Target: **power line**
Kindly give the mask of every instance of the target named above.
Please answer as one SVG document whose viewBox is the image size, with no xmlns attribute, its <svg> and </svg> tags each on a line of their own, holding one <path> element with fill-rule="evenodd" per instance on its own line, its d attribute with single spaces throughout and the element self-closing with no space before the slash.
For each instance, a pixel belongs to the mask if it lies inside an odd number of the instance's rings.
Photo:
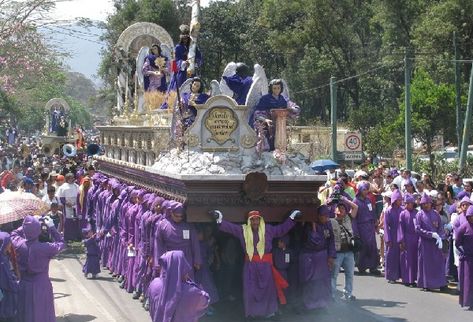
<svg viewBox="0 0 473 322">
<path fill-rule="evenodd" d="M 413 61 L 417 60 L 428 61 L 432 61 L 447 62 L 451 62 L 456 63 L 454 62 L 467 63 L 472 63 L 473 61 L 472 59 L 462 59 L 458 60 L 452 59 L 445 59 L 427 58 L 422 58 L 408 57 L 408 59 Z"/>
<path fill-rule="evenodd" d="M 90 39 L 85 38 L 72 34 L 74 33 L 67 32 L 63 32 L 56 30 L 53 29 L 49 27 L 44 26 L 41 28 L 47 29 L 56 33 L 66 35 L 71 37 L 74 38 L 86 41 L 97 44 L 102 45 L 104 45 L 104 42 L 97 41 Z"/>
<path fill-rule="evenodd" d="M 381 69 L 386 68 L 393 68 L 397 66 L 402 63 L 404 62 L 402 61 L 398 61 L 398 62 L 391 66 L 383 65 L 352 76 L 347 77 L 342 79 L 336 80 L 334 83 L 338 84 L 352 79 L 361 77 Z M 330 86 L 330 82 L 326 84 L 322 85 L 312 88 L 294 92 L 294 94 L 299 94 L 317 90 Z"/>
</svg>

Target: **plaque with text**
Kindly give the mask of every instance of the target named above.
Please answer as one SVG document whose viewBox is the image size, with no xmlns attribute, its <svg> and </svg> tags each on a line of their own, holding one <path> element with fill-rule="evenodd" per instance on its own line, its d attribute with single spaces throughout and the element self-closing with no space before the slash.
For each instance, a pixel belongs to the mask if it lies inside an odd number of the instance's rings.
<svg viewBox="0 0 473 322">
<path fill-rule="evenodd" d="M 231 136 L 233 132 L 237 129 L 238 125 L 238 119 L 232 109 L 225 107 L 213 107 L 208 113 L 204 121 L 205 126 L 211 135 L 210 139 L 221 145 L 232 139 Z"/>
</svg>

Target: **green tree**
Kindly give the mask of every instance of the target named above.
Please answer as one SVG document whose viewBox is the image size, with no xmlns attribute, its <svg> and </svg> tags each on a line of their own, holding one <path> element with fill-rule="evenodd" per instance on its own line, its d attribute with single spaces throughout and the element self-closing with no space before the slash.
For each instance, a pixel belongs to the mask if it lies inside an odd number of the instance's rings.
<svg viewBox="0 0 473 322">
<path fill-rule="evenodd" d="M 430 75 L 424 69 L 417 69 L 412 81 L 411 90 L 412 122 L 412 136 L 425 145 L 426 150 L 430 157 L 430 164 L 431 172 L 435 172 L 435 165 L 433 153 L 433 141 L 435 136 L 439 135 L 443 135 L 445 140 L 449 140 L 454 139 L 455 135 L 455 118 L 455 91 L 453 85 L 444 83 L 440 83 L 436 84 Z M 401 128 L 404 128 L 404 123 L 405 105 L 402 101 L 401 110 L 397 121 Z"/>
</svg>

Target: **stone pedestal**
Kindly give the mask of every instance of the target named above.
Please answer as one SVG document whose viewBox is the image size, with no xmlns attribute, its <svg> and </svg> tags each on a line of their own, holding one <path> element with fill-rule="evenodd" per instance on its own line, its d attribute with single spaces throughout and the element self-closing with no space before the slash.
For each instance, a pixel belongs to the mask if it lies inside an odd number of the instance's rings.
<svg viewBox="0 0 473 322">
<path fill-rule="evenodd" d="M 272 109 L 271 112 L 275 127 L 275 148 L 281 152 L 286 152 L 287 148 L 287 140 L 286 121 L 289 110 L 285 109 Z"/>
</svg>

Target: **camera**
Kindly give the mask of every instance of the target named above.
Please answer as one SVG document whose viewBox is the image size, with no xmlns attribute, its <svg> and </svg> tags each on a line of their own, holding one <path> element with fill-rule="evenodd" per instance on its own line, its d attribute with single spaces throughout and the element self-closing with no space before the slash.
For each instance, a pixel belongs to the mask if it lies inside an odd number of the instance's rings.
<svg viewBox="0 0 473 322">
<path fill-rule="evenodd" d="M 330 194 L 329 199 L 330 200 L 329 205 L 336 205 L 340 202 L 341 196 L 341 191 L 340 186 L 336 185 L 335 185 L 333 189 L 333 192 Z"/>
<path fill-rule="evenodd" d="M 39 237 L 39 241 L 42 242 L 52 242 L 51 236 L 50 236 L 49 232 L 49 228 L 45 222 L 45 217 L 41 217 L 38 221 L 40 222 L 41 228 L 41 233 Z"/>
</svg>

